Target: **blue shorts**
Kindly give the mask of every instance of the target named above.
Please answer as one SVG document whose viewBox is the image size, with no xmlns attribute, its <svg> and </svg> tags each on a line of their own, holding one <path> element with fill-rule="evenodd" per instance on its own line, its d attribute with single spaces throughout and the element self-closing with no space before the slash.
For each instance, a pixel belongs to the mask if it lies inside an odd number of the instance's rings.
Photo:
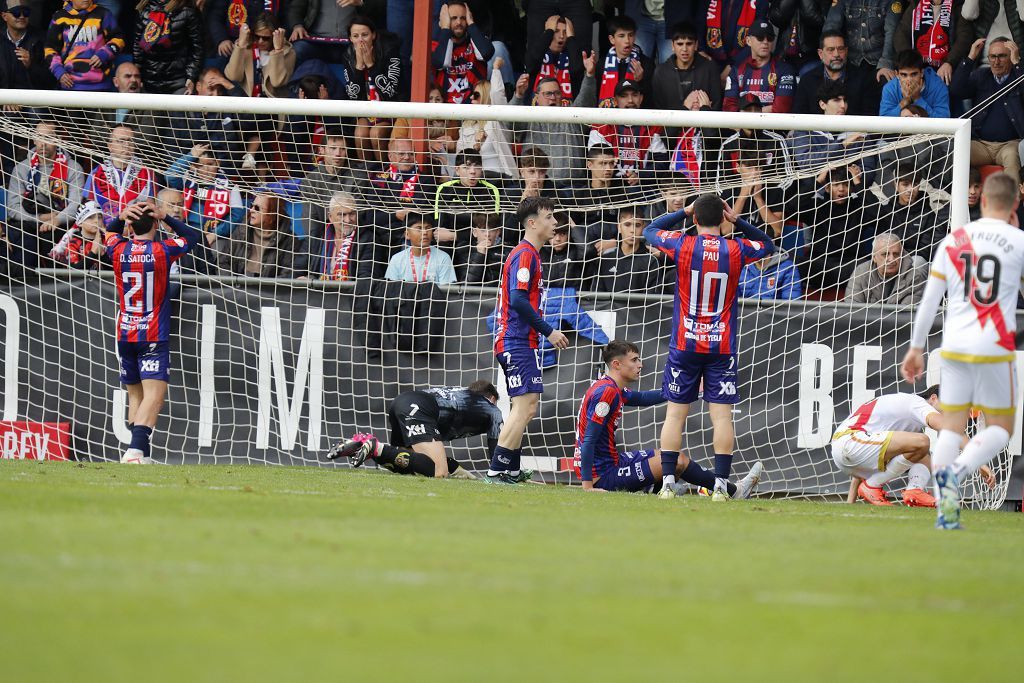
<svg viewBox="0 0 1024 683">
<path fill-rule="evenodd" d="M 667 400 L 674 403 L 688 404 L 697 400 L 703 380 L 703 397 L 706 402 L 724 404 L 737 404 L 740 400 L 740 395 L 738 390 L 737 359 L 735 354 L 707 354 L 675 349 L 670 349 L 664 372 L 662 391 Z"/>
<path fill-rule="evenodd" d="M 170 381 L 170 355 L 168 342 L 129 342 L 117 341 L 117 352 L 120 369 L 120 380 L 122 384 L 129 385 L 137 384 L 144 380 L 160 380 L 166 382 Z"/>
<path fill-rule="evenodd" d="M 497 359 L 504 373 L 509 396 L 513 397 L 531 393 L 543 393 L 543 380 L 536 349 L 521 348 L 512 349 L 496 354 Z"/>
<path fill-rule="evenodd" d="M 630 451 L 619 454 L 618 465 L 599 477 L 594 487 L 610 491 L 626 491 L 631 492 L 650 491 L 656 483 L 650 467 L 649 459 L 655 455 L 655 450 L 642 450 L 638 451 Z"/>
</svg>

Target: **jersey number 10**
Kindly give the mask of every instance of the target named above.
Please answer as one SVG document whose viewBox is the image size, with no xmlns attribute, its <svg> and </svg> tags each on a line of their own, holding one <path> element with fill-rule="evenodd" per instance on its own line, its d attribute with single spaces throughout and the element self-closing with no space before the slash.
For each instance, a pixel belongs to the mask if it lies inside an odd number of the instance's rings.
<svg viewBox="0 0 1024 683">
<path fill-rule="evenodd" d="M 728 274 L 719 272 L 703 272 L 694 268 L 691 272 L 689 304 L 689 313 L 690 317 L 707 316 L 717 316 L 723 311 L 725 304 Z M 717 300 L 712 309 L 711 296 L 712 290 L 716 281 L 719 282 Z M 698 291 L 701 291 L 699 306 L 698 311 Z"/>
<path fill-rule="evenodd" d="M 973 252 L 964 252 L 959 254 L 959 258 L 964 262 L 964 300 L 973 302 L 979 305 L 990 305 L 998 299 L 1001 263 L 994 255 L 983 255 L 978 258 L 976 270 L 973 260 L 975 256 Z"/>
</svg>

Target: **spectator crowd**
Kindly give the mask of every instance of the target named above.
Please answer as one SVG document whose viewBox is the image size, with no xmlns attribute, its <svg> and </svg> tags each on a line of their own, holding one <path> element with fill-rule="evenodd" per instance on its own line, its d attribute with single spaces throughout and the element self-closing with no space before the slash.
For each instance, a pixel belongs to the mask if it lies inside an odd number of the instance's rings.
<svg viewBox="0 0 1024 683">
<path fill-rule="evenodd" d="M 669 292 L 668 264 L 642 240 L 646 222 L 703 191 L 719 191 L 738 214 L 776 237 L 783 249 L 743 271 L 741 296 L 764 299 L 844 299 L 864 303 L 910 303 L 920 293 L 934 246 L 948 229 L 951 175 L 949 140 L 809 129 L 785 133 L 759 128 L 664 128 L 659 126 L 495 121 L 487 117 L 419 122 L 370 116 L 374 102 L 409 101 L 417 81 L 427 78 L 426 101 L 468 106 L 597 107 L 843 116 L 972 117 L 970 210 L 975 214 L 982 176 L 999 166 L 1020 180 L 1024 111 L 1019 45 L 1024 38 L 1024 3 L 984 0 L 715 0 L 706 3 L 653 0 L 434 0 L 428 59 L 413 58 L 414 0 L 0 0 L 0 87 L 234 98 L 264 97 L 367 102 L 365 117 L 302 116 L 277 116 L 187 111 L 48 109 L 8 106 L 4 113 L 24 134 L 0 138 L 4 190 L 3 261 L 8 279 L 27 279 L 40 267 L 105 268 L 97 235 L 133 201 L 152 198 L 207 237 L 182 267 L 204 273 L 337 280 L 383 279 L 417 283 L 496 285 L 504 258 L 519 240 L 513 212 L 521 198 L 540 195 L 557 199 L 561 228 L 543 255 L 548 286 L 602 292 Z"/>
</svg>

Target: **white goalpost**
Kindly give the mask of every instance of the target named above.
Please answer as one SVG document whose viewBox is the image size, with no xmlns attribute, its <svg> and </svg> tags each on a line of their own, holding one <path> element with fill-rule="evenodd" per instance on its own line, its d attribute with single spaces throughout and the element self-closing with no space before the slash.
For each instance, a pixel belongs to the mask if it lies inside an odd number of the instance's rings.
<svg viewBox="0 0 1024 683">
<path fill-rule="evenodd" d="M 738 322 L 743 400 L 736 407 L 738 475 L 758 458 L 766 465 L 760 494 L 845 498 L 849 480 L 837 472 L 827 446 L 834 427 L 865 399 L 906 388 L 895 368 L 909 340 L 914 304 L 848 303 L 840 297 L 854 267 L 870 259 L 873 236 L 888 232 L 901 238 L 908 258 L 927 251 L 934 237 L 968 221 L 969 120 L 486 105 L 461 105 L 0 90 L 0 151 L 6 192 L 4 319 L 4 420 L 66 442 L 67 456 L 115 460 L 126 441 L 125 408 L 113 351 L 114 283 L 80 231 L 65 246 L 85 254 L 77 264 L 52 253 L 72 222 L 36 234 L 34 267 L 25 267 L 25 235 L 33 230 L 28 190 L 10 179 L 43 142 L 60 150 L 60 170 L 46 178 L 57 188 L 78 176 L 85 202 L 95 188 L 87 178 L 97 166 L 129 184 L 145 169 L 153 176 L 151 192 L 176 187 L 164 197 L 207 234 L 204 256 L 186 256 L 174 277 L 171 391 L 154 437 L 154 457 L 169 463 L 326 464 L 322 455 L 333 442 L 358 430 L 388 437 L 387 404 L 400 391 L 489 379 L 506 395 L 490 346 L 496 270 L 504 247 L 517 243 L 516 201 L 533 190 L 526 169 L 548 166 L 543 192 L 554 197 L 568 234 L 544 253 L 547 319 L 573 335 L 568 351 L 543 350 L 545 393 L 525 439 L 524 466 L 535 465 L 544 481 L 568 481 L 579 399 L 600 369 L 600 346 L 609 338 L 638 342 L 645 360 L 640 389 L 659 388 L 672 310 L 665 263 L 632 246 L 629 220 L 648 221 L 700 192 L 715 191 L 741 202 L 747 215 L 774 231 L 804 289 L 800 298 L 743 298 Z M 427 281 L 439 266 L 400 259 L 411 240 L 406 223 L 418 213 L 435 218 L 434 244 L 451 264 L 455 280 Z M 1021 439 L 1020 430 L 995 464 L 995 490 L 972 478 L 964 488 L 968 505 L 993 508 L 1001 506 Z M 625 411 L 619 433 L 623 449 L 656 447 L 663 408 Z M 694 407 L 683 448 L 700 461 L 710 456 L 710 423 L 705 410 Z M 453 456 L 472 470 L 487 464 L 482 437 L 453 445 Z M 353 136 L 357 119 L 391 127 L 392 149 Z M 120 171 L 109 136 L 126 123 L 132 149 Z M 272 197 L 266 235 L 246 208 L 256 197 Z M 478 186 L 459 180 L 460 161 L 483 160 Z M 831 153 L 820 156 L 800 132 L 835 143 Z M 590 129 L 600 126 L 611 147 L 588 145 Z M 2 457 L 34 457 L 14 438 Z M 408 282 L 388 278 L 389 268 L 411 272 Z M 927 371 L 930 384 L 941 374 L 936 358 Z M 658 133 L 667 151 L 645 146 Z M 779 286 L 764 275 L 761 288 Z M 929 343 L 938 346 L 938 323 Z"/>
</svg>

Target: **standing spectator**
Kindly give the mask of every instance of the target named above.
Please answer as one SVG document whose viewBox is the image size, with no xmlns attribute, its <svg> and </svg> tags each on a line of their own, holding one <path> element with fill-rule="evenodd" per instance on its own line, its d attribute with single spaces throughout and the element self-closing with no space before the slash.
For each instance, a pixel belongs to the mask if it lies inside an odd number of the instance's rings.
<svg viewBox="0 0 1024 683">
<path fill-rule="evenodd" d="M 624 7 L 624 14 L 635 21 L 637 28 L 636 41 L 642 52 L 648 56 L 657 63 L 669 58 L 672 52 L 670 42 L 666 38 L 665 5 L 664 0 L 625 0 Z"/>
<path fill-rule="evenodd" d="M 501 122 L 487 119 L 464 121 L 460 128 L 459 137 L 456 143 L 456 151 L 475 150 L 480 154 L 484 170 L 490 174 L 507 177 L 515 177 L 517 173 L 517 166 L 507 132 Z M 507 103 L 500 67 L 502 59 L 498 58 L 495 63 L 497 67 L 493 69 L 490 82 L 480 81 L 474 87 L 471 99 L 472 105 L 503 105 Z"/>
<path fill-rule="evenodd" d="M 51 72 L 63 90 L 92 91 L 111 91 L 110 67 L 116 57 L 124 51 L 125 43 L 115 17 L 104 8 L 97 5 L 91 0 L 68 0 L 52 19 L 47 34 L 44 55 Z"/>
<path fill-rule="evenodd" d="M 8 235 L 14 258 L 28 271 L 38 268 L 40 256 L 48 253 L 64 229 L 72 222 L 82 200 L 84 174 L 80 165 L 60 147 L 56 127 L 53 123 L 41 122 L 36 125 L 34 146 L 26 158 L 15 166 L 11 175 L 6 196 Z"/>
<path fill-rule="evenodd" d="M 766 300 L 798 300 L 804 295 L 799 271 L 785 251 L 780 250 L 745 266 L 741 272 L 738 287 L 739 297 Z"/>
<path fill-rule="evenodd" d="M 211 232 L 219 236 L 229 236 L 234 228 L 245 220 L 246 211 L 239 189 L 232 185 L 221 170 L 219 161 L 208 144 L 197 144 L 185 155 L 176 160 L 165 172 L 168 187 L 182 191 L 182 203 L 185 222 L 205 235 Z"/>
<path fill-rule="evenodd" d="M 132 58 L 140 70 L 148 92 L 159 94 L 172 94 L 184 92 L 186 87 L 191 91 L 199 75 L 203 57 L 203 26 L 199 11 L 192 6 L 190 0 L 141 0 L 137 6 L 138 15 L 135 31 L 136 35 Z"/>
<path fill-rule="evenodd" d="M 873 237 L 871 257 L 856 266 L 846 287 L 845 301 L 859 303 L 913 304 L 917 302 L 928 278 L 928 262 L 919 256 L 905 254 L 899 237 L 891 232 L 882 232 Z"/>
<path fill-rule="evenodd" d="M 490 213 L 477 213 L 472 215 L 472 238 L 468 248 L 458 250 L 455 267 L 458 281 L 467 284 L 487 286 L 498 286 L 502 267 L 511 249 L 504 240 L 500 214 Z"/>
<path fill-rule="evenodd" d="M 561 89 L 563 99 L 572 101 L 580 90 L 580 85 L 585 73 L 583 58 L 584 51 L 590 47 L 589 42 L 582 43 L 576 39 L 574 26 L 568 17 L 553 15 L 545 21 L 543 37 L 529 43 L 525 61 L 525 68 L 530 77 L 531 91 L 537 91 L 541 79 L 554 78 Z"/>
<path fill-rule="evenodd" d="M 660 109 L 685 109 L 695 111 L 704 108 L 720 111 L 722 104 L 722 94 L 720 72 L 714 62 L 698 53 L 698 32 L 692 24 L 685 22 L 672 27 L 671 42 L 672 55 L 656 67 L 653 78 L 652 91 L 654 107 Z"/>
<path fill-rule="evenodd" d="M 728 73 L 734 63 L 747 49 L 746 34 L 756 24 L 767 20 L 770 0 L 718 0 L 713 3 L 708 3 L 704 21 L 701 45 L 701 51 L 711 57 L 723 73 Z"/>
<path fill-rule="evenodd" d="M 980 202 L 982 185 L 982 180 L 980 170 L 976 167 L 971 166 L 969 173 L 969 179 L 968 197 L 967 201 L 969 212 L 969 220 L 972 221 L 978 220 L 981 216 Z"/>
<path fill-rule="evenodd" d="M 667 271 L 664 264 L 646 244 L 643 235 L 643 230 L 647 223 L 646 218 L 633 206 L 626 206 L 619 210 L 618 219 L 618 238 L 614 246 L 601 252 L 596 262 L 595 285 L 593 289 L 598 292 L 615 293 L 643 293 L 662 294 L 666 293 Z"/>
<path fill-rule="evenodd" d="M 406 218 L 406 236 L 409 246 L 396 254 L 390 259 L 384 279 L 417 283 L 432 282 L 439 284 L 451 284 L 457 281 L 453 265 L 449 255 L 432 245 L 434 225 L 430 215 L 411 213 Z"/>
<path fill-rule="evenodd" d="M 532 0 L 523 4 L 526 14 L 527 54 L 537 49 L 537 43 L 544 45 L 550 44 L 544 37 L 545 25 L 551 16 L 565 17 L 572 26 L 578 37 L 581 50 L 589 50 L 593 42 L 594 26 L 594 15 L 593 0 Z"/>
<path fill-rule="evenodd" d="M 310 277 L 324 280 L 347 281 L 371 276 L 374 240 L 372 227 L 361 224 L 356 202 L 350 192 L 338 191 L 331 196 L 326 213 L 326 221 L 315 222 L 309 236 L 310 266 Z"/>
<path fill-rule="evenodd" d="M 849 52 L 849 62 L 854 66 L 866 65 L 875 70 L 876 81 L 891 81 L 895 76 L 895 53 L 893 43 L 904 7 L 902 3 L 889 0 L 836 0 L 827 14 L 823 31 L 838 31 L 844 34 Z"/>
<path fill-rule="evenodd" d="M 601 124 L 591 128 L 587 147 L 598 145 L 610 145 L 616 154 L 616 173 L 630 186 L 637 186 L 642 177 L 647 180 L 652 180 L 659 168 L 664 168 L 667 160 L 667 149 L 662 138 L 662 129 L 658 126 Z M 615 90 L 615 107 L 622 109 L 639 109 L 642 105 L 644 97 L 637 83 L 628 80 L 619 82 Z"/>
<path fill-rule="evenodd" d="M 846 86 L 846 97 L 849 115 L 877 115 L 881 93 L 873 71 L 869 71 L 862 65 L 853 65 L 848 62 L 848 51 L 845 38 L 841 32 L 832 30 L 822 32 L 818 54 L 821 64 L 821 69 L 816 66 L 800 76 L 796 87 L 793 108 L 794 113 L 816 114 L 820 112 L 818 104 L 818 90 L 826 80 L 842 83 Z"/>
<path fill-rule="evenodd" d="M 883 87 L 879 113 L 883 116 L 899 116 L 902 108 L 909 104 L 915 104 L 923 108 L 930 117 L 950 117 L 949 91 L 945 83 L 939 78 L 931 67 L 927 67 L 919 52 L 915 50 L 908 50 L 898 53 L 896 60 L 897 78 L 891 80 Z"/>
<path fill-rule="evenodd" d="M 44 37 L 28 26 L 33 9 L 26 0 L 0 0 L 0 16 L 6 26 L 6 31 L 0 34 L 0 48 L 6 53 L 6 58 L 0 57 L 0 66 L 4 66 L 4 74 L 0 74 L 0 84 L 7 75 L 7 87 L 16 88 L 51 89 L 56 85 L 53 74 L 49 71 L 44 54 Z"/>
<path fill-rule="evenodd" d="M 130 204 L 153 198 L 155 194 L 155 181 L 152 171 L 136 157 L 135 130 L 130 125 L 122 124 L 111 129 L 107 147 L 110 155 L 94 168 L 87 179 L 83 193 L 85 199 L 96 201 L 103 210 L 106 224 L 110 225 Z"/>
<path fill-rule="evenodd" d="M 461 1 L 453 1 L 441 6 L 439 21 L 440 34 L 432 55 L 432 65 L 436 72 L 436 82 L 442 92 L 446 102 L 458 104 L 469 102 L 476 85 L 487 80 L 488 72 L 487 63 L 494 54 L 494 46 L 474 22 L 468 5 Z"/>
<path fill-rule="evenodd" d="M 974 40 L 974 33 L 971 22 L 961 17 L 964 0 L 918 0 L 904 12 L 893 40 L 893 48 L 897 54 L 905 50 L 916 50 L 922 57 L 926 65 L 936 70 L 936 74 L 946 85 L 950 84 L 954 69 L 967 55 Z"/>
<path fill-rule="evenodd" d="M 608 40 L 611 46 L 606 55 L 599 75 L 598 104 L 605 107 L 615 106 L 616 91 L 620 83 L 628 81 L 639 87 L 642 93 L 649 96 L 654 73 L 654 64 L 635 43 L 636 23 L 628 16 L 615 16 L 607 21 Z"/>
<path fill-rule="evenodd" d="M 291 43 L 287 41 L 284 29 L 279 28 L 273 15 L 264 11 L 254 20 L 252 31 L 246 24 L 240 28 L 239 35 L 224 73 L 227 78 L 238 82 L 245 93 L 252 97 L 288 97 L 287 84 L 294 70 L 297 57 Z"/>
<path fill-rule="evenodd" d="M 256 195 L 248 214 L 248 220 L 235 227 L 229 238 L 221 238 L 217 240 L 220 268 L 226 274 L 242 275 L 269 278 L 290 278 L 307 275 L 308 270 L 308 256 L 305 245 L 298 240 L 290 230 L 281 226 L 282 210 L 281 199 L 276 195 L 262 193 Z"/>
<path fill-rule="evenodd" d="M 353 18 L 349 28 L 349 42 L 342 53 L 342 63 L 347 77 L 346 92 L 348 99 L 368 102 L 407 100 L 407 93 L 401 92 L 402 74 L 402 63 L 399 53 L 399 42 L 396 36 L 387 32 L 378 34 L 375 23 L 367 17 L 358 15 Z M 363 159 L 380 160 L 384 143 L 391 135 L 391 120 L 373 117 L 359 117 L 356 121 L 354 136 L 363 151 Z"/>
<path fill-rule="evenodd" d="M 251 25 L 252 20 L 263 11 L 270 11 L 279 21 L 282 1 L 278 0 L 206 0 L 203 11 L 206 19 L 206 30 L 211 42 L 207 47 L 207 53 L 213 55 L 210 65 L 223 69 L 232 53 L 234 44 L 238 37 L 241 25 Z"/>
<path fill-rule="evenodd" d="M 776 36 L 774 30 L 766 20 L 754 24 L 747 34 L 746 40 L 750 50 L 749 56 L 737 62 L 728 78 L 723 105 L 724 111 L 737 111 L 740 98 L 746 95 L 756 95 L 760 101 L 765 112 L 786 113 L 791 110 L 796 77 L 790 65 L 780 61 L 772 55 L 772 42 Z"/>
<path fill-rule="evenodd" d="M 771 0 L 767 19 L 779 30 L 780 39 L 774 48 L 776 57 L 786 62 L 797 71 L 806 63 L 813 59 L 819 46 L 819 40 L 827 11 L 831 5 L 831 0 Z"/>
<path fill-rule="evenodd" d="M 989 45 L 988 68 L 979 64 L 978 60 L 986 40 L 981 37 L 972 44 L 969 55 L 957 67 L 952 80 L 951 93 L 955 98 L 972 100 L 976 103 L 986 102 L 986 106 L 972 114 L 970 163 L 974 166 L 998 164 L 1019 183 L 1021 162 L 1018 147 L 1024 137 L 1024 87 L 1018 82 L 1024 71 L 1020 65 L 1020 54 L 1017 45 L 1005 37 L 998 37 Z"/>
<path fill-rule="evenodd" d="M 555 183 L 566 182 L 583 170 L 582 160 L 585 141 L 583 127 L 577 123 L 518 123 L 512 125 L 516 141 L 522 145 L 536 148 L 546 155 L 550 163 L 550 177 Z M 529 76 L 525 74 L 518 79 L 511 105 L 561 106 L 564 99 L 557 79 L 549 76 L 538 80 L 531 103 L 525 100 L 529 83 Z M 573 107 L 596 107 L 595 57 L 592 52 L 584 61 L 586 73 L 577 96 L 572 102 Z"/>
<path fill-rule="evenodd" d="M 286 23 L 289 32 L 288 39 L 294 47 L 297 62 L 302 62 L 312 59 L 319 59 L 328 63 L 340 64 L 345 45 L 342 38 L 348 34 L 349 26 L 363 0 L 292 0 L 285 3 Z"/>
<path fill-rule="evenodd" d="M 1024 9 L 1019 0 L 970 0 L 964 2 L 960 16 L 972 22 L 974 34 L 974 38 L 986 38 L 989 42 L 997 36 L 1010 34 L 1012 40 L 1019 45 L 1024 44 Z"/>
</svg>

